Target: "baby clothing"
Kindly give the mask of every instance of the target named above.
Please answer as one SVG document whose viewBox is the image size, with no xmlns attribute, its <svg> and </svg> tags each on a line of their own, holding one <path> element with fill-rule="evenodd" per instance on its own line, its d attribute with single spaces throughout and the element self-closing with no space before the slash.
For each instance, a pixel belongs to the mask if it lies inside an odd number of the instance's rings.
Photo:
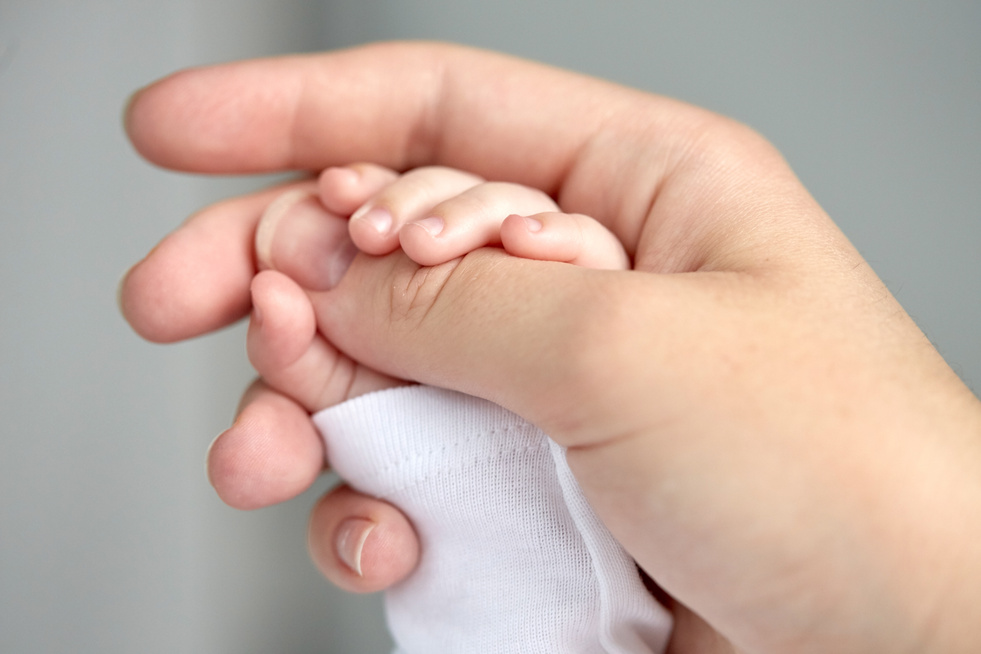
<svg viewBox="0 0 981 654">
<path fill-rule="evenodd" d="M 495 404 L 474 397 L 426 386 L 410 386 L 368 394 L 318 413 L 313 418 L 325 440 L 331 467 L 355 489 L 393 503 L 411 520 L 421 541 L 421 557 L 418 567 L 407 579 L 385 592 L 386 615 L 398 654 L 539 652 L 640 654 L 663 652 L 671 631 L 671 615 L 646 592 L 634 563 L 592 512 L 566 463 L 565 452 L 536 427 Z"/>
</svg>

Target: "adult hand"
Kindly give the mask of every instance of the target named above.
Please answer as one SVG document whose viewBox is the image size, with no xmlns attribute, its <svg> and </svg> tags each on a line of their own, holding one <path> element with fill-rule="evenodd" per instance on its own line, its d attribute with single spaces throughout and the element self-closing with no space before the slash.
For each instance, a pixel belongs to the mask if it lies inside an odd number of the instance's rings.
<svg viewBox="0 0 981 654">
<path fill-rule="evenodd" d="M 675 598 L 676 626 L 671 651 L 836 652 L 977 651 L 981 587 L 981 480 L 981 407 L 769 145 L 745 127 L 683 104 L 499 56 L 441 45 L 395 44 L 324 55 L 236 64 L 180 73 L 141 92 L 129 108 L 128 129 L 135 146 L 152 161 L 177 169 L 222 173 L 312 169 L 366 159 L 398 169 L 437 163 L 534 186 L 553 194 L 563 210 L 593 215 L 614 231 L 634 258 L 634 272 L 605 272 L 509 258 L 487 249 L 441 267 L 421 269 L 401 255 L 357 258 L 318 316 L 323 332 L 348 355 L 386 373 L 489 398 L 527 417 L 568 448 L 570 465 L 600 516 L 648 574 Z M 254 220 L 270 198 L 259 195 L 200 215 L 130 272 L 123 289 L 123 309 L 137 331 L 157 340 L 176 340 L 217 328 L 247 312 Z M 332 532 L 314 518 L 315 556 L 329 570 Z"/>
</svg>

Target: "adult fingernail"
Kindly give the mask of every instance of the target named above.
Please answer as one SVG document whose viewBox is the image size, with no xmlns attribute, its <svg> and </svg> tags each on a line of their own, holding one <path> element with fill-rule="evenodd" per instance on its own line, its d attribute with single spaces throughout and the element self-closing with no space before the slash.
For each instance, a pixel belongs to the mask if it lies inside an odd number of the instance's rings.
<svg viewBox="0 0 981 654">
<path fill-rule="evenodd" d="M 275 234 L 281 222 L 295 205 L 311 195 L 308 191 L 301 189 L 297 189 L 283 193 L 269 204 L 258 222 L 255 235 L 255 249 L 257 265 L 260 270 L 270 269 L 274 268 L 272 248 Z"/>
<path fill-rule="evenodd" d="M 386 235 L 390 233 L 394 222 L 392 215 L 388 210 L 381 207 L 373 207 L 371 208 L 364 208 L 356 212 L 351 216 L 351 221 L 361 221 L 369 226 L 375 231 L 381 235 Z"/>
<path fill-rule="evenodd" d="M 306 189 L 297 189 L 286 193 L 271 203 L 257 225 L 255 245 L 257 262 L 260 269 L 271 268 L 288 275 L 301 286 L 309 290 L 327 290 L 337 285 L 357 254 L 357 250 L 348 235 L 347 221 L 327 211 L 316 196 Z"/>
<path fill-rule="evenodd" d="M 361 561 L 365 543 L 377 524 L 365 518 L 351 518 L 342 522 L 338 528 L 335 541 L 337 556 L 343 563 L 360 577 L 363 577 Z"/>
</svg>

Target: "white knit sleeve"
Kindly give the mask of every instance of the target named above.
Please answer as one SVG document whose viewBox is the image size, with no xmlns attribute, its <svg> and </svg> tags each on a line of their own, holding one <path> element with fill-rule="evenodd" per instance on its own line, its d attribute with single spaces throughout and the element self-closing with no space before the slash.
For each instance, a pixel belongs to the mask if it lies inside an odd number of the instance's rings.
<svg viewBox="0 0 981 654">
<path fill-rule="evenodd" d="M 634 564 L 593 513 L 566 464 L 564 451 L 530 423 L 494 404 L 473 397 L 430 387 L 412 386 L 370 394 L 318 413 L 313 419 L 325 440 L 330 464 L 352 487 L 397 505 L 413 523 L 421 542 L 421 562 L 409 578 L 386 592 L 387 618 L 399 654 L 478 652 L 646 653 L 663 651 L 671 629 L 671 615 L 646 592 Z"/>
</svg>

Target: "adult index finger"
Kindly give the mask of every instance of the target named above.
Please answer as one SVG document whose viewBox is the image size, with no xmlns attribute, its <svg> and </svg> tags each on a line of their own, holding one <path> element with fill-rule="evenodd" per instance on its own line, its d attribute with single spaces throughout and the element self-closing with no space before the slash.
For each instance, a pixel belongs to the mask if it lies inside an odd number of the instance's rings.
<svg viewBox="0 0 981 654">
<path fill-rule="evenodd" d="M 497 54 L 450 45 L 426 43 L 388 43 L 324 54 L 249 61 L 181 71 L 136 93 L 127 111 L 127 130 L 137 150 L 148 159 L 168 168 L 207 173 L 247 173 L 294 169 L 318 169 L 354 161 L 370 161 L 402 170 L 423 165 L 441 164 L 474 172 L 489 179 L 514 181 L 539 188 L 570 204 L 566 209 L 586 213 L 608 224 L 618 218 L 637 224 L 655 196 L 658 183 L 671 164 L 671 152 L 684 152 L 709 113 L 683 104 L 602 81 Z M 627 183 L 630 193 L 616 192 Z M 569 181 L 578 188 L 566 190 Z"/>
</svg>

